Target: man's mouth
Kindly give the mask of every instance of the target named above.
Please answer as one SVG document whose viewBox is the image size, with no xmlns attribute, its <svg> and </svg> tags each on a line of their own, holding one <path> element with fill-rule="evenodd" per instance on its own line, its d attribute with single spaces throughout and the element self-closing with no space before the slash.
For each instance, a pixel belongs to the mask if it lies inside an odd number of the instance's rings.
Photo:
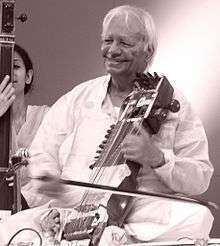
<svg viewBox="0 0 220 246">
<path fill-rule="evenodd" d="M 114 64 L 118 64 L 121 63 L 126 62 L 126 60 L 118 59 L 114 59 L 106 57 L 107 62 Z"/>
</svg>

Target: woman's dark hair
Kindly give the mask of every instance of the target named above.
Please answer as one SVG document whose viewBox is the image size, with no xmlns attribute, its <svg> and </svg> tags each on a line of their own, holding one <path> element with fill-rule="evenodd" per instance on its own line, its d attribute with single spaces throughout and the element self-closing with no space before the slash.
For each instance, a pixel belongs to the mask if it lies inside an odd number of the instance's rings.
<svg viewBox="0 0 220 246">
<path fill-rule="evenodd" d="M 29 55 L 26 50 L 25 50 L 20 46 L 17 44 L 15 44 L 14 49 L 14 51 L 18 53 L 22 59 L 23 60 L 26 71 L 26 74 L 30 69 L 33 70 L 33 64 Z M 35 76 L 32 76 L 32 79 L 30 83 L 29 84 L 25 84 L 24 93 L 24 94 L 28 93 L 32 86 L 33 78 Z"/>
</svg>

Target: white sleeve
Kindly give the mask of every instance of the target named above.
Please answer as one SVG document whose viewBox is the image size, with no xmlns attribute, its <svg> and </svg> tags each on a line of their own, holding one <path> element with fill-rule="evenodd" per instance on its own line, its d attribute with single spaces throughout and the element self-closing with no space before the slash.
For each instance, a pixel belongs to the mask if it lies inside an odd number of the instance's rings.
<svg viewBox="0 0 220 246">
<path fill-rule="evenodd" d="M 172 149 L 162 149 L 165 159 L 165 165 L 154 170 L 159 175 L 162 180 L 168 187 L 174 191 L 190 195 L 197 195 L 202 193 L 206 191 L 209 185 L 211 177 L 213 173 L 213 167 L 209 159 L 208 148 L 208 144 L 205 132 L 202 124 L 199 118 L 195 114 L 188 103 L 186 103 L 182 111 L 178 125 L 175 133 L 174 148 Z"/>
<path fill-rule="evenodd" d="M 65 139 L 68 133 L 74 125 L 72 117 L 73 117 L 71 101 L 68 96 L 68 94 L 60 98 L 51 108 L 48 112 L 43 121 L 31 145 L 30 150 L 30 155 L 31 155 L 28 167 L 29 175 L 31 177 L 37 177 L 45 174 L 45 173 L 59 177 L 61 172 L 61 169 L 59 161 L 59 150 L 61 145 Z M 29 183 L 23 188 L 23 193 L 30 207 L 42 205 L 49 201 L 49 198 L 43 194 L 38 194 L 37 190 L 40 183 L 32 178 Z"/>
</svg>

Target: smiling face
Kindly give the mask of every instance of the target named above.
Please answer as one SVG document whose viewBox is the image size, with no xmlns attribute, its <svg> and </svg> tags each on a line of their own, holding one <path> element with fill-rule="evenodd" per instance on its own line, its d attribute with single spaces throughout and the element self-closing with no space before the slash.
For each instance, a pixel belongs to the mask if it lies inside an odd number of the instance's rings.
<svg viewBox="0 0 220 246">
<path fill-rule="evenodd" d="M 14 54 L 14 81 L 13 85 L 15 89 L 15 94 L 17 95 L 21 94 L 25 94 L 24 93 L 25 84 L 30 84 L 33 75 L 33 71 L 32 70 L 26 71 L 26 69 L 23 61 L 20 55 L 16 52 Z"/>
<path fill-rule="evenodd" d="M 146 67 L 146 59 L 147 55 L 144 48 L 144 40 L 143 36 L 141 32 L 140 24 L 136 18 L 130 17 L 129 25 L 126 25 L 125 18 L 121 16 L 117 16 L 110 21 L 105 29 L 102 34 L 102 44 L 101 48 L 104 59 L 104 64 L 107 72 L 111 74 L 113 78 L 118 76 L 127 78 L 131 78 L 135 77 L 137 72 L 143 72 Z"/>
</svg>

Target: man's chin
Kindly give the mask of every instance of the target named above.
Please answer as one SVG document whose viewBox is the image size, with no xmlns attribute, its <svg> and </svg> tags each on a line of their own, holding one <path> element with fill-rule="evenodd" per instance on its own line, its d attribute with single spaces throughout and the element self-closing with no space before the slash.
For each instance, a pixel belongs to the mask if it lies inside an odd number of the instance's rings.
<svg viewBox="0 0 220 246">
<path fill-rule="evenodd" d="M 118 68 L 114 68 L 106 67 L 106 71 L 113 76 L 117 76 L 125 74 L 125 71 L 122 69 Z"/>
</svg>

